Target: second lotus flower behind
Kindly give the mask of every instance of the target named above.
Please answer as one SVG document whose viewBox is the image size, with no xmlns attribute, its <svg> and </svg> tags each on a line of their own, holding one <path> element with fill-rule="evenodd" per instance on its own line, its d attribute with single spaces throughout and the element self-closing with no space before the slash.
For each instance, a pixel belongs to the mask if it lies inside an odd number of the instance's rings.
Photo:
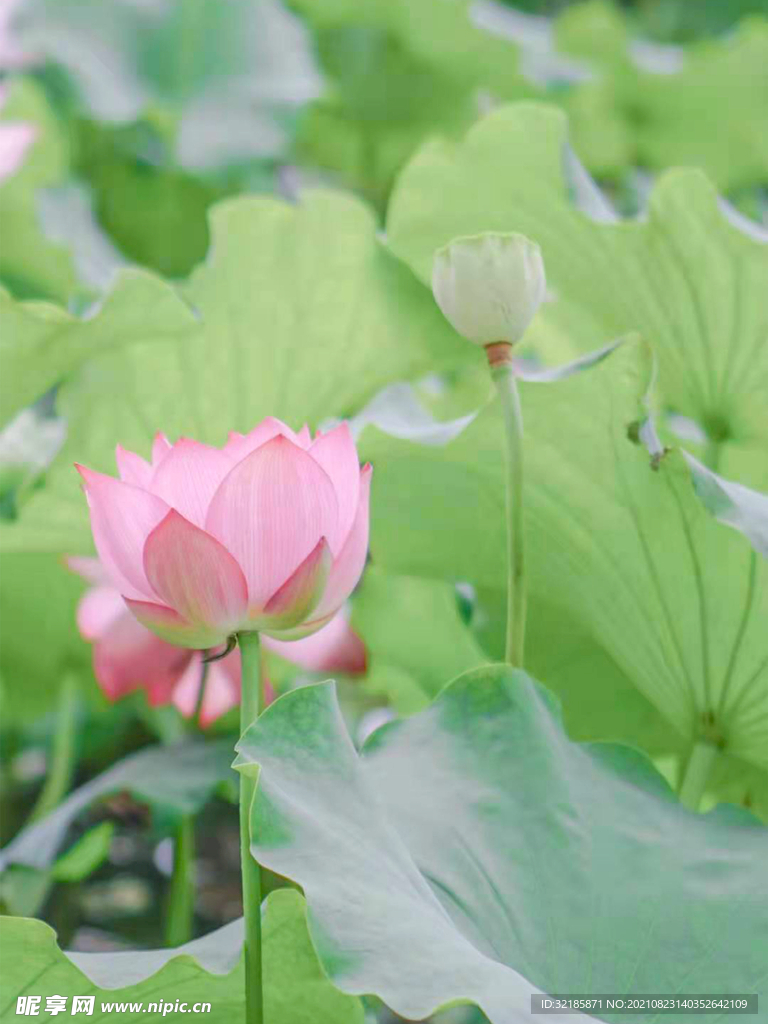
<svg viewBox="0 0 768 1024">
<path fill-rule="evenodd" d="M 118 479 L 78 466 L 84 480 L 95 543 L 104 569 L 136 618 L 160 637 L 179 646 L 202 649 L 218 646 L 235 632 L 257 630 L 278 639 L 295 640 L 319 630 L 333 617 L 356 585 L 364 567 L 368 542 L 368 512 L 371 466 L 360 468 L 355 445 L 346 423 L 312 439 L 307 427 L 296 434 L 281 421 L 269 418 L 247 435 L 233 434 L 221 449 L 184 438 L 171 445 L 163 435 L 156 436 L 151 463 L 117 446 Z"/>
<path fill-rule="evenodd" d="M 68 567 L 93 585 L 79 601 L 77 623 L 82 637 L 93 645 L 93 667 L 97 682 L 110 701 L 115 701 L 137 690 L 145 690 L 150 706 L 174 705 L 186 717 L 193 716 L 199 708 L 200 726 L 206 727 L 239 703 L 241 694 L 240 656 L 236 651 L 204 665 L 204 652 L 170 645 L 143 627 L 128 611 L 120 594 L 111 585 L 98 560 L 93 558 L 73 557 L 66 560 Z M 265 637 L 264 648 L 311 672 L 357 675 L 366 670 L 366 650 L 360 637 L 354 632 L 342 610 L 322 629 L 303 639 L 287 643 Z M 264 681 L 265 703 L 271 703 L 274 693 L 266 675 Z"/>
</svg>

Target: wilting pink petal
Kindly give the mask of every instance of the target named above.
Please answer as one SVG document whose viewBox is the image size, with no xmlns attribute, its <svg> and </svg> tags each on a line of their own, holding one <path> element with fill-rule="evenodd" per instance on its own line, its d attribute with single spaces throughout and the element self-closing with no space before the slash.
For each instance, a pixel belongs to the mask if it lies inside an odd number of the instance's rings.
<svg viewBox="0 0 768 1024">
<path fill-rule="evenodd" d="M 354 522 L 343 548 L 335 560 L 329 577 L 325 592 L 319 604 L 312 614 L 312 618 L 316 619 L 335 612 L 350 595 L 359 580 L 364 568 L 368 549 L 370 482 L 373 468 L 368 464 L 361 470 L 359 488 L 359 502 Z"/>
<path fill-rule="evenodd" d="M 155 593 L 189 623 L 205 629 L 214 629 L 223 637 L 234 631 L 244 619 L 248 602 L 248 591 L 244 575 L 232 555 L 214 538 L 172 509 L 148 537 L 144 549 L 144 566 L 147 577 Z"/>
<path fill-rule="evenodd" d="M 360 491 L 360 468 L 355 444 L 347 424 L 343 423 L 334 429 L 323 435 L 319 435 L 308 449 L 310 454 L 329 476 L 334 486 L 339 508 L 338 536 L 335 540 L 336 546 L 332 543 L 332 549 L 337 556 L 351 529 L 357 509 Z"/>
<path fill-rule="evenodd" d="M 90 583 L 97 586 L 112 586 L 109 575 L 104 568 L 98 558 L 83 556 L 66 556 L 64 559 L 66 566 L 72 571 Z"/>
<path fill-rule="evenodd" d="M 238 704 L 240 699 L 240 656 L 237 650 L 220 660 L 204 666 L 200 652 L 195 652 L 188 668 L 178 682 L 173 692 L 172 703 L 186 717 L 193 717 L 200 702 L 200 724 L 205 728 L 222 715 Z M 203 689 L 202 701 L 200 696 L 201 685 Z"/>
<path fill-rule="evenodd" d="M 204 527 L 207 509 L 216 490 L 224 478 L 236 463 L 233 458 L 216 448 L 182 437 L 164 457 L 153 474 L 149 489 L 197 526 Z"/>
<path fill-rule="evenodd" d="M 144 628 L 126 609 L 98 639 L 94 646 L 94 670 L 97 680 L 109 699 L 116 700 L 137 689 L 144 688 L 152 697 L 155 704 L 162 703 L 164 694 L 167 700 L 188 665 L 192 652 L 167 644 Z"/>
<path fill-rule="evenodd" d="M 184 675 L 177 670 L 163 673 L 155 671 L 144 686 L 147 696 L 147 701 L 151 707 L 159 707 L 166 706 L 171 703 L 173 695 L 180 679 Z M 180 647 L 176 650 L 185 650 Z"/>
<path fill-rule="evenodd" d="M 117 618 L 127 615 L 131 618 L 121 594 L 110 586 L 98 586 L 89 590 L 80 601 L 77 611 L 77 626 L 84 639 L 94 641 L 104 634 Z"/>
<path fill-rule="evenodd" d="M 115 588 L 99 585 L 86 592 L 78 607 L 78 625 L 82 635 L 94 644 L 94 672 L 101 687 L 110 700 L 115 700 L 138 689 L 145 690 L 149 702 L 156 706 L 173 703 L 184 716 L 193 717 L 200 703 L 200 723 L 206 726 L 237 704 L 240 698 L 240 653 L 236 650 L 220 660 L 204 666 L 202 652 L 170 644 L 139 623 Z M 311 671 L 358 673 L 365 671 L 365 649 L 361 640 L 351 629 L 342 611 L 321 631 L 304 640 L 282 642 L 265 635 L 263 642 L 266 649 Z M 104 576 L 97 559 L 72 557 L 65 560 L 70 568 L 92 580 L 101 581 Z M 155 629 L 158 614 L 175 629 L 180 628 L 175 613 L 157 606 L 139 603 L 140 614 L 152 614 Z M 274 690 L 265 674 L 263 686 L 266 703 L 274 699 Z M 318 622 L 303 623 L 292 633 L 318 628 Z M 211 646 L 212 652 L 223 649 L 220 644 Z M 201 699 L 201 687 L 205 678 L 205 688 Z"/>
<path fill-rule="evenodd" d="M 152 467 L 144 458 L 124 448 L 120 445 L 116 446 L 116 461 L 120 479 L 124 482 L 147 489 L 152 475 Z"/>
<path fill-rule="evenodd" d="M 222 715 L 239 704 L 241 696 L 241 673 L 239 652 L 235 651 L 220 661 L 211 664 L 206 678 L 204 692 L 200 710 L 200 724 L 204 729 Z M 274 688 L 266 676 L 262 679 L 264 706 L 268 706 L 275 698 Z"/>
<path fill-rule="evenodd" d="M 282 435 L 278 435 L 250 454 L 227 475 L 214 496 L 206 520 L 206 530 L 219 540 L 233 555 L 244 572 L 248 584 L 250 608 L 261 607 L 304 561 L 323 536 L 330 537 L 337 532 L 338 506 L 333 486 L 328 476 L 308 454 Z"/>
<path fill-rule="evenodd" d="M 172 608 L 149 602 L 139 601 L 126 598 L 125 604 L 141 624 L 171 645 L 204 649 L 217 646 L 225 641 L 228 634 L 223 631 L 191 623 Z"/>
<path fill-rule="evenodd" d="M 190 718 L 194 715 L 197 708 L 200 688 L 203 680 L 204 668 L 202 652 L 196 651 L 189 651 L 190 658 L 189 663 L 173 689 L 172 702 L 184 717 Z"/>
<path fill-rule="evenodd" d="M 266 630 L 290 628 L 307 619 L 322 597 L 332 565 L 332 558 L 329 546 L 325 538 L 321 539 L 313 550 L 283 585 L 270 597 L 264 608 L 264 622 L 261 628 Z"/>
<path fill-rule="evenodd" d="M 155 595 L 146 578 L 143 566 L 143 547 L 148 535 L 168 513 L 169 506 L 159 498 L 139 488 L 78 465 L 84 481 L 89 504 L 93 536 L 101 561 L 115 584 L 125 596 L 137 599 L 152 599 Z"/>
<path fill-rule="evenodd" d="M 37 129 L 32 125 L 24 123 L 15 123 L 7 122 L 0 125 L 0 182 L 10 177 L 18 171 L 24 162 L 28 150 L 35 140 L 37 135 Z"/>
<path fill-rule="evenodd" d="M 205 728 L 222 715 L 240 703 L 240 683 L 239 652 L 234 652 L 221 661 L 211 663 L 208 668 L 200 710 L 200 724 Z"/>
<path fill-rule="evenodd" d="M 284 658 L 310 671 L 319 672 L 333 672 L 338 671 L 350 674 L 360 674 L 366 671 L 366 650 L 362 641 L 349 624 L 344 614 L 340 612 L 326 626 L 309 636 L 293 642 L 286 642 L 267 637 L 263 641 L 265 647 Z"/>
<path fill-rule="evenodd" d="M 172 446 L 170 442 L 164 433 L 158 432 L 155 436 L 153 442 L 151 459 L 153 468 L 157 468 L 164 458 L 167 453 L 171 450 Z"/>
</svg>

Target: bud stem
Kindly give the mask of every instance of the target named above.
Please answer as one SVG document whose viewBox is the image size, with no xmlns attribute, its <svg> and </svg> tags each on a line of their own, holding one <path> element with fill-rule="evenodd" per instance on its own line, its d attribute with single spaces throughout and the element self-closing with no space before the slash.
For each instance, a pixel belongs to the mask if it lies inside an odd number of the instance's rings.
<svg viewBox="0 0 768 1024">
<path fill-rule="evenodd" d="M 523 667 L 527 593 L 524 546 L 523 459 L 523 423 L 516 376 L 512 360 L 512 346 L 504 342 L 486 346 L 491 374 L 498 392 L 505 419 L 507 476 L 506 497 L 507 527 L 507 608 L 506 661 L 516 667 Z"/>
<path fill-rule="evenodd" d="M 240 780 L 240 839 L 243 909 L 245 924 L 245 1024 L 263 1024 L 262 964 L 261 941 L 261 870 L 250 849 L 250 812 L 257 784 L 254 780 L 241 773 Z M 241 681 L 240 730 L 241 736 L 258 717 L 260 709 L 260 641 L 258 632 L 243 632 L 238 634 L 241 659 Z"/>
</svg>

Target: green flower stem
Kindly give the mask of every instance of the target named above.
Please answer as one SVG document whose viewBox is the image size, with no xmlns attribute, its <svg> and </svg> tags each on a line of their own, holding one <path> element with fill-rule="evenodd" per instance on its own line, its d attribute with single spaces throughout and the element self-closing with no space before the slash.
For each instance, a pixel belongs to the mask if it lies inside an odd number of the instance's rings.
<svg viewBox="0 0 768 1024">
<path fill-rule="evenodd" d="M 245 987 L 246 1005 L 245 1024 L 263 1024 L 262 964 L 261 941 L 261 878 L 260 867 L 251 855 L 249 822 L 250 810 L 257 784 L 255 780 L 240 774 L 240 840 L 243 907 L 245 923 Z M 240 730 L 242 735 L 257 718 L 260 710 L 260 643 L 258 632 L 243 632 L 238 635 L 241 658 L 242 693 L 241 697 Z"/>
<path fill-rule="evenodd" d="M 523 667 L 527 596 L 527 586 L 524 544 L 523 462 L 523 421 L 515 371 L 511 361 L 511 345 L 498 345 L 487 348 L 491 372 L 501 403 L 505 421 L 507 472 L 506 499 L 507 527 L 507 608 L 506 661 L 516 667 Z"/>
<path fill-rule="evenodd" d="M 705 740 L 699 740 L 694 743 L 682 775 L 678 791 L 680 801 L 691 810 L 698 811 L 704 794 L 711 770 L 718 753 L 718 748 L 713 744 Z"/>
<path fill-rule="evenodd" d="M 45 816 L 57 807 L 70 788 L 75 764 L 78 705 L 78 687 L 74 675 L 66 674 L 61 685 L 56 713 L 56 723 L 50 760 L 50 765 L 46 780 L 30 815 L 30 821 L 34 821 Z"/>
<path fill-rule="evenodd" d="M 176 947 L 190 941 L 192 934 L 195 889 L 194 870 L 194 816 L 186 815 L 181 818 L 174 840 L 174 859 L 166 922 L 165 937 L 167 946 Z"/>
</svg>

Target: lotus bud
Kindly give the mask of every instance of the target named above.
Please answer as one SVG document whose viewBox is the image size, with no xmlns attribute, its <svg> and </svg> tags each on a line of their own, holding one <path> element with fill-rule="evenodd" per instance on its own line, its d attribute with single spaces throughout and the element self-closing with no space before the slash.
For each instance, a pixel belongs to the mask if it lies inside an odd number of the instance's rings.
<svg viewBox="0 0 768 1024">
<path fill-rule="evenodd" d="M 546 284 L 542 254 L 538 245 L 519 233 L 486 232 L 475 236 L 456 238 L 436 252 L 433 265 L 432 288 L 435 299 L 444 315 L 457 332 L 473 343 L 485 346 L 500 343 L 513 346 L 523 335 L 544 297 Z"/>
</svg>

